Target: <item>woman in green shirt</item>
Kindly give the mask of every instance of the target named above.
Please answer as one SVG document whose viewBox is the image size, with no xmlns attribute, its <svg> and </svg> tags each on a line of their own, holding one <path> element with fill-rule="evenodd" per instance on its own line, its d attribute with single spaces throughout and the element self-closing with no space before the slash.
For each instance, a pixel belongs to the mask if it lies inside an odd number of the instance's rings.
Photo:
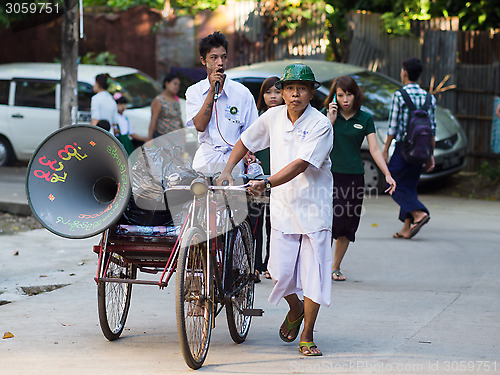
<svg viewBox="0 0 500 375">
<path fill-rule="evenodd" d="M 395 190 L 396 184 L 388 169 L 377 142 L 374 123 L 372 116 L 361 109 L 364 94 L 351 76 L 340 76 L 333 83 L 329 95 L 324 103 L 328 118 L 332 123 L 334 130 L 334 139 L 333 148 L 330 156 L 332 163 L 332 171 L 334 180 L 333 199 L 333 220 L 332 237 L 336 240 L 334 259 L 332 267 L 332 279 L 336 281 L 342 281 L 346 279 L 340 271 L 340 265 L 349 245 L 349 242 L 354 242 L 361 215 L 364 192 L 364 168 L 361 153 L 361 146 L 365 137 L 368 142 L 370 153 L 377 165 L 384 174 L 389 188 L 385 191 L 391 194 Z"/>
</svg>

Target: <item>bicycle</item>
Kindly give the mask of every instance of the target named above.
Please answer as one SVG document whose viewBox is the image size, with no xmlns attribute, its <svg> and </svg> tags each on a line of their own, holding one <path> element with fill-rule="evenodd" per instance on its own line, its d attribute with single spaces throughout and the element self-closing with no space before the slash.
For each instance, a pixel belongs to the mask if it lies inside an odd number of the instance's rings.
<svg viewBox="0 0 500 375">
<path fill-rule="evenodd" d="M 246 192 L 247 185 L 235 186 L 210 186 L 205 178 L 194 180 L 190 187 L 194 196 L 189 215 L 191 222 L 189 228 L 182 235 L 176 278 L 176 309 L 179 340 L 184 358 L 189 367 L 196 369 L 202 366 L 208 352 L 211 330 L 215 323 L 215 318 L 225 306 L 230 335 L 234 342 L 242 343 L 248 335 L 252 316 L 262 315 L 262 309 L 253 309 L 255 276 L 254 269 L 255 255 L 252 232 L 247 217 L 238 225 L 235 219 L 235 212 L 244 207 L 231 208 L 228 199 L 228 192 Z M 171 190 L 186 189 L 186 187 L 172 187 Z"/>
</svg>

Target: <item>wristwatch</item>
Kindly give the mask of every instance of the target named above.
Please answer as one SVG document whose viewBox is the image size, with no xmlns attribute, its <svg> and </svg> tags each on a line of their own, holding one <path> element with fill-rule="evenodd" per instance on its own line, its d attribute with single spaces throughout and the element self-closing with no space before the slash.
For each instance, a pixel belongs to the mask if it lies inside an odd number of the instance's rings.
<svg viewBox="0 0 500 375">
<path fill-rule="evenodd" d="M 265 185 L 266 190 L 270 190 L 272 188 L 272 184 L 270 182 L 267 178 L 264 179 Z"/>
</svg>

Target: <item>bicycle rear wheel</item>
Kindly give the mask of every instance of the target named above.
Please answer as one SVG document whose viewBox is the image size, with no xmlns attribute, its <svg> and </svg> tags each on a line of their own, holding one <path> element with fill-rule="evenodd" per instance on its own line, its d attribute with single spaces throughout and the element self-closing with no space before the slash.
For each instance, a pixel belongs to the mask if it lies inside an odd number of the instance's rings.
<svg viewBox="0 0 500 375">
<path fill-rule="evenodd" d="M 213 306 L 213 300 L 208 289 L 210 273 L 207 266 L 207 260 L 205 236 L 198 228 L 190 228 L 183 237 L 177 265 L 176 286 L 176 310 L 178 335 L 182 353 L 186 363 L 191 369 L 197 369 L 201 367 L 208 352 L 212 326 Z"/>
<path fill-rule="evenodd" d="M 111 341 L 118 339 L 124 328 L 130 305 L 132 289 L 132 284 L 113 282 L 104 282 L 100 281 L 98 284 L 98 306 L 99 320 L 102 332 L 107 339 Z M 125 263 L 122 257 L 118 255 L 108 253 L 106 256 L 106 261 L 111 257 L 108 268 L 105 275 L 106 278 L 129 279 L 136 279 L 137 268 L 134 265 Z"/>
<path fill-rule="evenodd" d="M 249 331 L 251 320 L 251 316 L 244 316 L 243 309 L 253 309 L 254 293 L 254 280 L 253 280 L 255 257 L 252 232 L 248 221 L 243 221 L 235 230 L 231 232 L 233 237 L 229 243 L 233 245 L 228 258 L 230 263 L 226 267 L 228 273 L 227 278 L 231 284 L 227 291 L 237 291 L 226 304 L 226 312 L 228 325 L 231 337 L 235 343 L 242 343 L 246 338 Z"/>
</svg>

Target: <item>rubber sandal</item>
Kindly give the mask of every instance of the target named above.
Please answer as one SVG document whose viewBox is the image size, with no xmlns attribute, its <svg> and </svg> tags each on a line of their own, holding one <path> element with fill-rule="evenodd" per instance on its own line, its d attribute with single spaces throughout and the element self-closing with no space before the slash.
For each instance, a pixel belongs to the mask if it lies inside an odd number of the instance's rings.
<svg viewBox="0 0 500 375">
<path fill-rule="evenodd" d="M 301 325 L 304 318 L 304 313 L 301 314 L 294 322 L 290 322 L 289 318 L 288 317 L 288 312 L 287 314 L 284 322 L 287 330 L 288 330 L 288 334 L 286 336 L 282 333 L 280 325 L 279 332 L 279 337 L 284 341 L 289 343 L 294 341 L 297 337 L 300 330 L 299 328 Z M 289 339 L 288 336 L 291 330 L 296 329 L 297 327 L 296 333 L 292 339 Z"/>
<path fill-rule="evenodd" d="M 260 283 L 261 281 L 260 276 L 260 272 L 257 270 L 255 270 L 254 275 L 254 283 Z"/>
<path fill-rule="evenodd" d="M 410 237 L 406 237 L 398 233 L 395 233 L 392 237 L 396 239 L 410 239 Z"/>
<path fill-rule="evenodd" d="M 337 281 L 345 281 L 346 279 L 343 275 L 339 269 L 332 271 L 332 280 Z"/>
<path fill-rule="evenodd" d="M 424 225 L 428 223 L 430 219 L 430 217 L 431 216 L 427 215 L 419 221 L 414 223 L 412 227 L 410 229 L 410 233 L 409 238 L 411 238 L 415 236 L 419 231 L 422 227 Z"/>
<path fill-rule="evenodd" d="M 299 350 L 303 356 L 322 356 L 322 354 L 321 352 L 317 353 L 315 352 L 311 352 L 311 348 L 314 347 L 318 348 L 317 347 L 317 345 L 313 342 L 305 342 L 301 341 L 299 344 Z M 303 349 L 301 348 L 305 347 L 308 349 L 308 353 L 304 353 Z"/>
</svg>

